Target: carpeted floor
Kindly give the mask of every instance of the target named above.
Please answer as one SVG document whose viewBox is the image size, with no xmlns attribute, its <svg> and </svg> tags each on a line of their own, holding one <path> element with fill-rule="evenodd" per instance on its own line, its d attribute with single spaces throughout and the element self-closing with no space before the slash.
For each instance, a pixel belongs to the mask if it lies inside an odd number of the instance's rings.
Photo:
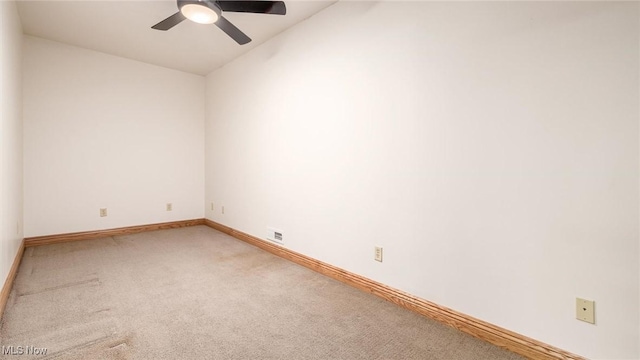
<svg viewBox="0 0 640 360">
<path fill-rule="evenodd" d="M 516 355 L 287 261 L 204 226 L 192 227 L 44 246 L 26 249 L 0 328 L 0 345 L 9 346 L 47 348 L 47 356 L 23 356 L 18 358 L 94 359 L 447 359 L 521 359 Z M 0 353 L 0 357 L 17 358 Z"/>
</svg>

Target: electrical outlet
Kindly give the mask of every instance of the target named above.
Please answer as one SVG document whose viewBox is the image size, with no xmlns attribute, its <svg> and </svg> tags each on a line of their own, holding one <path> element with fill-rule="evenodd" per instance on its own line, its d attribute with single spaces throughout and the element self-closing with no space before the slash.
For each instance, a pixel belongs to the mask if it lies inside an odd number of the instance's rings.
<svg viewBox="0 0 640 360">
<path fill-rule="evenodd" d="M 16 235 L 19 235 L 20 233 L 20 222 L 18 222 L 20 221 L 16 222 Z"/>
<path fill-rule="evenodd" d="M 100 208 L 100 217 L 106 217 L 107 215 L 107 208 Z"/>
<path fill-rule="evenodd" d="M 225 208 L 223 205 L 221 208 L 221 213 L 224 214 L 225 214 Z"/>
<path fill-rule="evenodd" d="M 382 262 L 383 260 L 383 248 L 381 247 L 376 246 L 374 249 L 375 249 L 374 258 L 375 261 Z"/>
<path fill-rule="evenodd" d="M 595 325 L 595 302 L 593 301 L 583 299 L 579 298 L 576 298 L 576 319 L 587 322 Z"/>
<path fill-rule="evenodd" d="M 214 203 L 212 202 L 211 201 L 210 206 L 210 207 L 213 212 L 214 208 Z"/>
<path fill-rule="evenodd" d="M 166 211 L 172 211 L 172 203 L 167 203 L 166 206 Z"/>
</svg>

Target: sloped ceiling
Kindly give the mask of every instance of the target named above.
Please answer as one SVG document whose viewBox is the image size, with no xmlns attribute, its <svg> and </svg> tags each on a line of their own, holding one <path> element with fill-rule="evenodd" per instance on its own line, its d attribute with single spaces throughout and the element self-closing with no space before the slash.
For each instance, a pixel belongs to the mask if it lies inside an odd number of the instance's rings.
<svg viewBox="0 0 640 360">
<path fill-rule="evenodd" d="M 308 1 L 286 1 L 287 16 L 225 12 L 223 15 L 254 40 L 247 45 L 239 45 L 214 25 L 202 25 L 185 20 L 169 31 L 151 30 L 151 26 L 178 11 L 176 0 L 132 1 L 36 1 L 20 0 L 17 5 L 25 34 L 52 40 L 190 73 L 204 75 L 245 53 L 274 36 L 333 4 L 336 0 Z"/>
</svg>

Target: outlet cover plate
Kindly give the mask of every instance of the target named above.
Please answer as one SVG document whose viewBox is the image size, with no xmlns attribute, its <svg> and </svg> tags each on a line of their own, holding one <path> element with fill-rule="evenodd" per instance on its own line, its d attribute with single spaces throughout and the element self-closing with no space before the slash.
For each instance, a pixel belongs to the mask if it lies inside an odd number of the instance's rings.
<svg viewBox="0 0 640 360">
<path fill-rule="evenodd" d="M 576 298 L 576 319 L 587 322 L 595 325 L 595 302 L 586 299 Z"/>
<path fill-rule="evenodd" d="M 374 260 L 380 262 L 384 261 L 383 260 L 383 248 L 378 246 L 377 245 L 374 249 Z"/>
</svg>

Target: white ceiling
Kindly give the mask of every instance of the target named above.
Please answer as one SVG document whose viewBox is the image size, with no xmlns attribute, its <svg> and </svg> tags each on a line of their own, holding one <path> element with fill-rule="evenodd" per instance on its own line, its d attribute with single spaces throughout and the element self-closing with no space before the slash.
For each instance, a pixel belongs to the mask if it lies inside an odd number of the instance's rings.
<svg viewBox="0 0 640 360">
<path fill-rule="evenodd" d="M 204 75 L 234 59 L 290 27 L 333 4 L 336 0 L 303 1 L 299 0 L 285 0 L 287 11 L 285 16 L 223 12 L 224 16 L 252 39 L 249 44 L 239 45 L 214 25 L 201 25 L 186 20 L 168 31 L 161 31 L 150 29 L 153 25 L 178 11 L 176 0 L 126 1 L 109 0 L 95 1 L 39 1 L 19 0 L 18 7 L 24 33 L 35 36 L 161 66 L 197 74 Z"/>
</svg>

